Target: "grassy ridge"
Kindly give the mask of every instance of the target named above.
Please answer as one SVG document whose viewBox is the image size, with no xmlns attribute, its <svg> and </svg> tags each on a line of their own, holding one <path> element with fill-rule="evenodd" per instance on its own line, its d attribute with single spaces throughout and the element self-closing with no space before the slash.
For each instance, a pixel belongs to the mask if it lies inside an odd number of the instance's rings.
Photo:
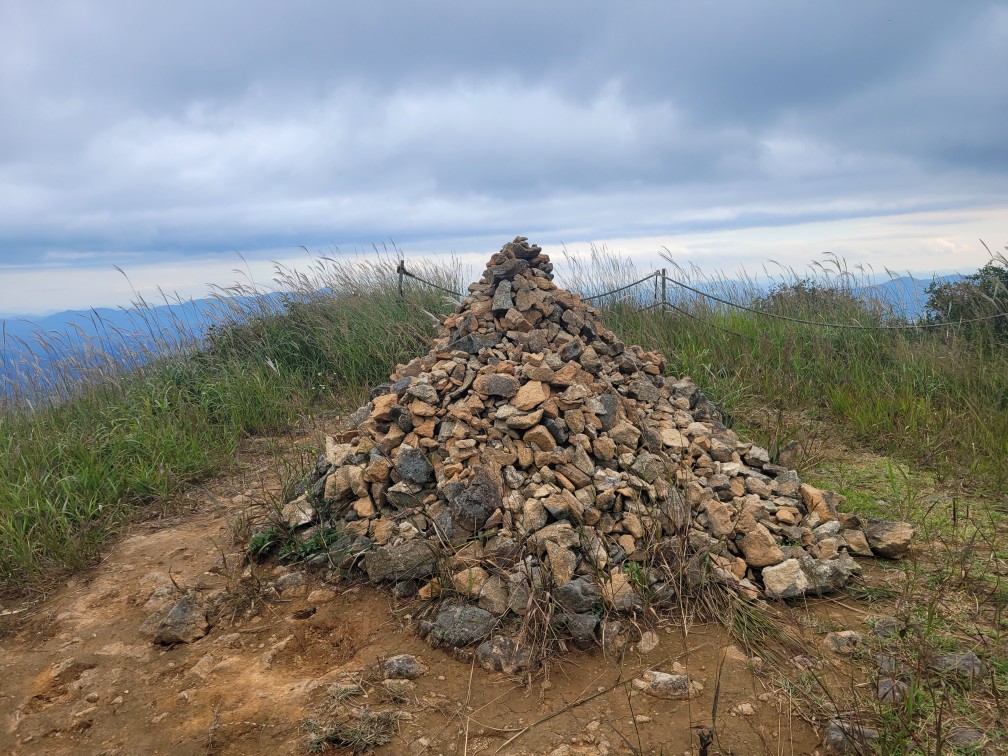
<svg viewBox="0 0 1008 756">
<path fill-rule="evenodd" d="M 91 561 L 111 532 L 134 511 L 220 469 L 231 459 L 242 436 L 281 432 L 315 409 L 362 398 L 367 387 L 383 380 L 397 364 L 415 356 L 434 332 L 432 320 L 423 311 L 446 310 L 444 297 L 420 292 L 409 301 L 398 298 L 395 278 L 382 266 L 367 265 L 350 270 L 324 261 L 307 274 L 282 274 L 279 282 L 290 294 L 282 300 L 266 299 L 239 286 L 222 294 L 218 322 L 205 337 L 181 343 L 171 325 L 149 354 L 131 357 L 130 362 L 144 366 L 125 371 L 116 360 L 107 360 L 95 371 L 94 345 L 88 346 L 89 376 L 50 402 L 27 404 L 24 397 L 13 396 L 0 414 L 0 581 L 10 590 L 39 587 L 46 576 Z M 82 356 L 65 346 L 59 356 L 67 373 L 81 374 Z M 457 288 L 461 284 L 452 270 L 426 271 Z M 167 357 L 156 351 L 163 344 Z"/>
<path fill-rule="evenodd" d="M 47 574 L 92 560 L 109 533 L 135 510 L 219 469 L 230 459 L 242 435 L 280 432 L 314 409 L 362 402 L 367 387 L 384 380 L 395 365 L 421 353 L 434 330 L 431 314 L 444 315 L 453 305 L 445 296 L 410 283 L 407 300 L 399 299 L 392 264 L 365 264 L 349 267 L 324 259 L 306 273 L 279 270 L 278 285 L 288 296 L 267 299 L 241 286 L 221 293 L 218 323 L 208 334 L 164 337 L 128 371 L 111 359 L 82 379 L 68 380 L 59 400 L 30 407 L 14 395 L 0 414 L 0 579 L 10 589 L 39 586 Z M 691 374 L 728 413 L 801 411 L 835 421 L 839 429 L 871 448 L 925 465 L 940 475 L 967 475 L 978 488 L 1003 490 L 1008 482 L 1008 359 L 1004 351 L 974 332 L 967 338 L 943 330 L 891 329 L 894 317 L 881 304 L 865 298 L 846 276 L 824 276 L 812 282 L 784 277 L 770 294 L 754 285 L 707 280 L 704 289 L 759 310 L 760 314 L 729 308 L 674 286 L 671 311 L 645 310 L 627 293 L 602 302 L 605 320 L 624 340 L 664 351 L 673 375 Z M 620 258 L 601 253 L 584 262 L 569 261 L 559 283 L 573 289 L 613 288 L 645 275 Z M 450 266 L 413 271 L 457 291 L 464 287 L 459 268 Z M 861 330 L 805 325 L 770 315 L 861 325 Z M 68 375 L 79 375 L 79 355 L 63 353 Z M 676 271 L 678 280 L 699 284 L 692 272 Z"/>
</svg>

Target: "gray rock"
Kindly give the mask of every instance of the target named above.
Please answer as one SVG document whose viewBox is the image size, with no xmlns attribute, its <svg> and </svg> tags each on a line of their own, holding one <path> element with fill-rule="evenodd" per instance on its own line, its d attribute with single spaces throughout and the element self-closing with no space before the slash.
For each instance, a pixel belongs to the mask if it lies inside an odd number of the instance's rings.
<svg viewBox="0 0 1008 756">
<path fill-rule="evenodd" d="M 562 608 L 571 614 L 577 614 L 591 611 L 602 602 L 602 598 L 596 587 L 586 579 L 580 577 L 556 588 L 553 592 L 553 597 Z"/>
<path fill-rule="evenodd" d="M 428 481 L 433 474 L 433 467 L 422 450 L 410 446 L 402 443 L 395 457 L 395 466 L 402 478 L 416 484 L 422 484 Z"/>
<path fill-rule="evenodd" d="M 824 744 L 827 754 L 868 754 L 874 751 L 872 744 L 880 738 L 877 730 L 860 725 L 833 719 L 828 722 Z"/>
<path fill-rule="evenodd" d="M 877 686 L 877 697 L 880 702 L 890 704 L 901 704 L 905 699 L 909 690 L 908 685 L 904 682 L 886 677 L 878 679 Z"/>
<path fill-rule="evenodd" d="M 386 497 L 388 502 L 394 506 L 401 509 L 406 509 L 418 506 L 421 502 L 421 498 L 418 495 L 422 489 L 421 485 L 404 480 L 390 486 L 386 491 Z"/>
<path fill-rule="evenodd" d="M 400 679 L 413 680 L 425 674 L 428 670 L 427 666 L 416 656 L 408 654 L 400 654 L 386 659 L 380 664 L 385 679 Z"/>
<path fill-rule="evenodd" d="M 793 470 L 789 470 L 775 477 L 775 481 L 778 495 L 788 497 L 793 497 L 797 495 L 801 481 L 797 473 Z"/>
<path fill-rule="evenodd" d="M 458 483 L 450 483 L 444 487 L 443 492 L 459 525 L 468 530 L 475 532 L 482 528 L 492 513 L 502 505 L 502 494 L 500 484 L 489 473 L 481 469 L 466 484 Z"/>
<path fill-rule="evenodd" d="M 634 688 L 659 699 L 686 699 L 694 696 L 703 690 L 701 684 L 691 681 L 688 675 L 667 673 L 655 670 L 648 670 L 639 677 L 634 679 L 632 683 Z"/>
<path fill-rule="evenodd" d="M 896 656 L 889 654 L 877 654 L 875 658 L 876 660 L 876 667 L 879 674 L 885 676 L 890 676 L 895 674 L 899 667 L 898 661 Z"/>
<path fill-rule="evenodd" d="M 659 456 L 645 451 L 638 456 L 631 467 L 631 471 L 650 484 L 664 472 L 666 467 L 663 459 Z"/>
<path fill-rule="evenodd" d="M 861 572 L 861 567 L 845 551 L 838 558 L 829 560 L 812 559 L 811 557 L 802 559 L 802 566 L 808 576 L 812 586 L 811 592 L 820 595 L 837 591 L 846 586 L 853 576 Z"/>
<path fill-rule="evenodd" d="M 619 398 L 616 394 L 606 393 L 598 397 L 604 411 L 597 413 L 601 424 L 603 431 L 608 431 L 613 428 L 617 420 L 617 412 L 620 402 Z"/>
<path fill-rule="evenodd" d="M 843 655 L 852 655 L 861 643 L 862 639 L 859 633 L 852 630 L 829 632 L 824 639 L 824 643 L 827 648 L 835 653 Z"/>
<path fill-rule="evenodd" d="M 838 558 L 831 560 L 819 560 L 808 557 L 787 559 L 779 564 L 765 568 L 762 573 L 765 594 L 769 598 L 788 599 L 810 594 L 819 595 L 838 590 L 847 584 L 851 578 L 861 568 L 845 553 Z"/>
<path fill-rule="evenodd" d="M 439 403 L 440 399 L 436 389 L 427 381 L 413 381 L 407 385 L 406 393 L 430 405 L 435 406 Z"/>
<path fill-rule="evenodd" d="M 485 581 L 480 590 L 478 604 L 482 608 L 497 616 L 502 616 L 509 610 L 509 597 L 508 584 L 502 576 L 494 575 Z"/>
<path fill-rule="evenodd" d="M 909 549 L 914 531 L 910 523 L 889 521 L 872 517 L 864 528 L 864 533 L 873 552 L 877 555 L 889 558 L 899 558 L 906 554 Z"/>
<path fill-rule="evenodd" d="M 187 595 L 178 600 L 169 612 L 159 624 L 154 635 L 154 642 L 163 645 L 187 644 L 205 636 L 209 629 L 209 625 L 204 608 L 196 600 L 195 593 L 190 591 Z"/>
<path fill-rule="evenodd" d="M 877 636 L 884 638 L 893 637 L 899 632 L 900 624 L 898 620 L 893 617 L 882 616 L 877 618 L 874 623 L 873 629 Z"/>
<path fill-rule="evenodd" d="M 497 618 L 488 611 L 468 604 L 443 609 L 428 629 L 430 642 L 436 646 L 462 647 L 477 643 L 489 636 L 497 622 Z"/>
<path fill-rule="evenodd" d="M 430 544 L 421 539 L 412 539 L 395 546 L 379 546 L 369 551 L 365 556 L 365 568 L 371 582 L 394 581 L 398 582 L 425 577 L 433 575 L 435 564 L 435 555 Z"/>
<path fill-rule="evenodd" d="M 497 286 L 492 299 L 492 310 L 494 315 L 501 315 L 505 313 L 514 306 L 512 295 L 512 284 L 510 280 L 502 280 Z"/>
<path fill-rule="evenodd" d="M 762 447 L 752 446 L 748 452 L 742 457 L 747 464 L 757 468 L 761 468 L 765 465 L 770 463 L 770 459 L 768 451 Z"/>
<path fill-rule="evenodd" d="M 958 726 L 950 728 L 946 740 L 946 744 L 959 748 L 975 748 L 982 745 L 986 737 L 985 733 L 981 730 L 975 727 L 969 726 Z"/>
<path fill-rule="evenodd" d="M 501 672 L 508 675 L 518 675 L 528 670 L 532 665 L 532 657 L 530 649 L 510 638 L 502 636 L 494 636 L 491 640 L 485 641 L 476 649 L 476 661 L 485 669 L 492 672 Z"/>
<path fill-rule="evenodd" d="M 984 677 L 986 671 L 983 662 L 972 652 L 952 653 L 938 655 L 932 659 L 929 666 L 934 671 L 954 678 L 964 684 L 970 686 Z"/>
<path fill-rule="evenodd" d="M 528 610 L 529 601 L 531 597 L 531 590 L 528 576 L 522 572 L 508 574 L 508 589 L 509 595 L 508 602 L 509 610 L 520 616 L 524 616 Z M 538 575 L 538 570 L 536 570 L 536 575 Z"/>
<path fill-rule="evenodd" d="M 628 623 L 610 614 L 599 622 L 598 632 L 605 655 L 610 658 L 619 659 L 628 646 L 629 642 L 629 627 Z"/>
<path fill-rule="evenodd" d="M 307 583 L 303 573 L 299 571 L 293 571 L 280 576 L 275 582 L 276 588 L 279 593 L 283 593 L 291 590 L 303 587 Z"/>
<path fill-rule="evenodd" d="M 596 644 L 595 630 L 599 623 L 599 616 L 591 611 L 577 613 L 561 612 L 557 618 L 558 627 L 568 632 L 575 644 L 582 648 L 590 647 Z"/>
<path fill-rule="evenodd" d="M 630 382 L 628 386 L 628 392 L 630 396 L 634 397 L 643 402 L 657 403 L 660 397 L 660 393 L 656 386 L 650 381 L 644 378 L 640 378 Z"/>
</svg>

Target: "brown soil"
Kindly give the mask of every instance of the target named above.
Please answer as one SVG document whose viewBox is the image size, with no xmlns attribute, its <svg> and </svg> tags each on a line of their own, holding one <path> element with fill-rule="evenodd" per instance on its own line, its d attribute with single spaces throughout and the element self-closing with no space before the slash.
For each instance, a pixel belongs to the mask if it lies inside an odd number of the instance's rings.
<svg viewBox="0 0 1008 756">
<path fill-rule="evenodd" d="M 305 721 L 325 703 L 331 684 L 360 675 L 382 658 L 405 652 L 419 656 L 430 666 L 406 701 L 389 701 L 375 682 L 349 704 L 399 712 L 398 732 L 378 753 L 441 754 L 529 754 L 700 753 L 700 732 L 710 727 L 715 692 L 718 696 L 717 734 L 710 753 L 813 753 L 822 737 L 800 716 L 800 709 L 765 676 L 754 674 L 750 660 L 732 644 L 721 627 L 693 625 L 685 632 L 672 618 L 657 627 L 660 645 L 646 656 L 630 647 L 621 659 L 573 651 L 553 664 L 547 677 L 524 685 L 429 647 L 414 634 L 408 614 L 389 595 L 368 586 L 324 586 L 315 574 L 295 598 L 257 596 L 254 612 L 237 603 L 200 641 L 170 648 L 154 645 L 144 623 L 175 587 L 195 587 L 204 595 L 236 584 L 222 564 L 222 549 L 236 565 L 232 524 L 251 502 L 263 501 L 273 486 L 269 456 L 252 454 L 239 471 L 179 497 L 185 514 L 136 527 L 112 549 L 86 582 L 72 580 L 42 604 L 19 616 L 19 622 L 0 642 L 0 753 L 249 754 L 305 753 L 308 743 Z M 663 701 L 632 691 L 629 682 L 639 672 L 650 668 L 669 671 L 676 661 L 705 687 L 692 701 Z M 740 704 L 752 705 L 751 715 L 732 711 Z"/>
</svg>

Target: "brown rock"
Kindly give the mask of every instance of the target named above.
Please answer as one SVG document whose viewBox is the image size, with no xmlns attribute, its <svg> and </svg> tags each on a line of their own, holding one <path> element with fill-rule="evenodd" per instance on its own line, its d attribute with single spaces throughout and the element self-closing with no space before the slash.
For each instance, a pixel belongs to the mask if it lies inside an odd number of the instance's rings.
<svg viewBox="0 0 1008 756">
<path fill-rule="evenodd" d="M 778 564 L 784 560 L 785 555 L 768 530 L 761 524 L 757 524 L 754 529 L 747 534 L 741 539 L 740 544 L 748 564 L 754 567 L 766 567 Z"/>
<path fill-rule="evenodd" d="M 452 575 L 452 583 L 456 590 L 464 595 L 472 597 L 478 597 L 483 586 L 489 577 L 485 569 L 479 566 L 475 566 L 460 571 Z"/>
<path fill-rule="evenodd" d="M 389 421 L 391 417 L 390 413 L 392 408 L 397 402 L 397 396 L 391 393 L 380 395 L 373 400 L 373 408 L 370 416 L 372 420 L 380 422 L 385 421 Z"/>
<path fill-rule="evenodd" d="M 519 382 L 515 376 L 501 373 L 490 373 L 478 376 L 474 381 L 473 386 L 474 390 L 481 394 L 488 396 L 497 396 L 509 399 L 514 396 L 518 392 Z"/>
<path fill-rule="evenodd" d="M 553 436 L 548 429 L 541 425 L 537 425 L 525 433 L 523 438 L 525 442 L 533 445 L 543 451 L 553 451 L 556 447 L 556 442 Z"/>
<path fill-rule="evenodd" d="M 511 404 L 520 410 L 527 411 L 534 409 L 550 398 L 550 390 L 547 384 L 540 381 L 529 381 L 519 388 Z"/>
</svg>

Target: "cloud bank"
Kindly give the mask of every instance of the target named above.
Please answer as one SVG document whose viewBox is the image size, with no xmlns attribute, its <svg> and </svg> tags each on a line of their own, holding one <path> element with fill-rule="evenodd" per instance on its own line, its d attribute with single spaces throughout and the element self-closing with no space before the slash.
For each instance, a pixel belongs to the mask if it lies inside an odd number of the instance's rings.
<svg viewBox="0 0 1008 756">
<path fill-rule="evenodd" d="M 408 248 L 459 251 L 490 249 L 519 231 L 545 244 L 611 239 L 713 239 L 710 247 L 745 229 L 804 229 L 812 236 L 830 235 L 838 223 L 890 218 L 876 227 L 883 237 L 902 224 L 887 265 L 920 247 L 949 253 L 935 268 L 982 263 L 983 248 L 963 242 L 989 232 L 1003 234 L 1008 193 L 1008 82 L 1008 8 L 1003 3 L 869 2 L 822 4 L 728 2 L 716 4 L 508 3 L 110 2 L 7 2 L 0 5 L 0 228 L 0 311 L 14 312 L 15 283 L 50 272 L 54 291 L 36 293 L 55 308 L 58 277 L 70 269 L 186 265 L 194 276 L 235 250 L 253 258 L 295 255 L 298 246 L 350 248 L 389 238 Z M 956 212 L 974 223 L 957 236 L 935 236 Z"/>
</svg>

